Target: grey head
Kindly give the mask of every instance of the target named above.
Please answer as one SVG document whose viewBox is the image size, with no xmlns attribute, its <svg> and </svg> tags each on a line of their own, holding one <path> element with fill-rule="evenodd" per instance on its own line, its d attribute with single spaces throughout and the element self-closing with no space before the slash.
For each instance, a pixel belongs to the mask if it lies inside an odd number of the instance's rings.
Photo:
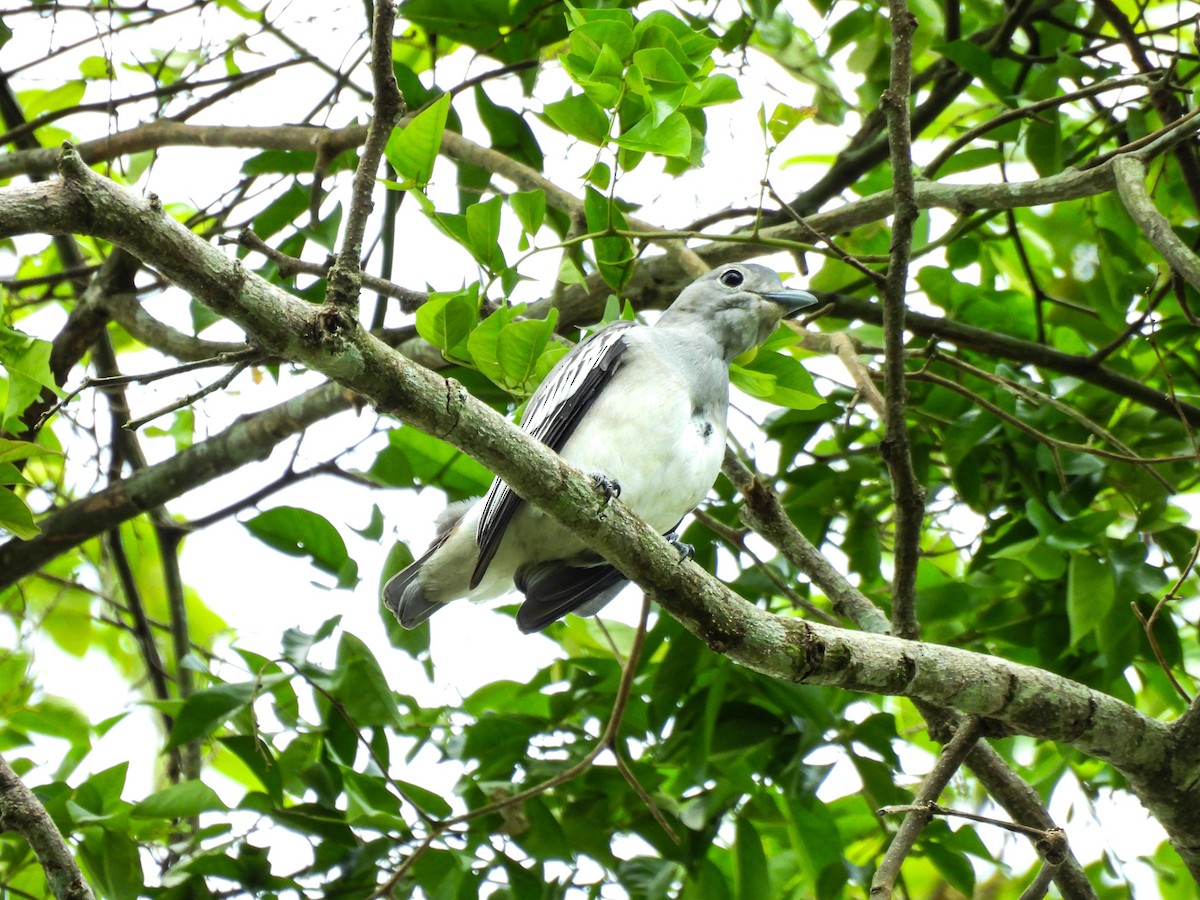
<svg viewBox="0 0 1200 900">
<path fill-rule="evenodd" d="M 808 292 L 785 288 L 777 273 L 762 265 L 746 263 L 720 265 L 686 287 L 656 323 L 659 327 L 701 328 L 719 345 L 724 360 L 728 362 L 765 341 L 785 317 L 791 317 L 817 304 L 818 300 Z"/>
</svg>

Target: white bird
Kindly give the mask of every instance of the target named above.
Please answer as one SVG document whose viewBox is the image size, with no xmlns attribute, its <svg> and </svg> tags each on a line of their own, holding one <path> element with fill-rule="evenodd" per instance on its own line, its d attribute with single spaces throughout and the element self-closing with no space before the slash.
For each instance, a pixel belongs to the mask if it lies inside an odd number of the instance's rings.
<svg viewBox="0 0 1200 900">
<path fill-rule="evenodd" d="M 818 303 L 813 294 L 784 287 L 776 272 L 757 264 L 729 264 L 718 267 L 688 286 L 652 326 L 625 321 L 610 324 L 573 348 L 555 366 L 530 399 L 520 426 L 623 500 L 630 509 L 659 532 L 671 536 L 676 526 L 706 495 L 719 473 L 725 446 L 730 362 L 767 339 L 782 319 Z M 593 616 L 628 583 L 623 574 L 497 478 L 482 501 L 453 505 L 439 518 L 437 536 L 429 551 L 386 583 L 382 600 L 405 628 L 415 627 L 448 602 L 458 599 L 489 600 L 516 588 L 525 595 L 516 620 L 523 633 L 538 631 L 570 612 Z"/>
</svg>

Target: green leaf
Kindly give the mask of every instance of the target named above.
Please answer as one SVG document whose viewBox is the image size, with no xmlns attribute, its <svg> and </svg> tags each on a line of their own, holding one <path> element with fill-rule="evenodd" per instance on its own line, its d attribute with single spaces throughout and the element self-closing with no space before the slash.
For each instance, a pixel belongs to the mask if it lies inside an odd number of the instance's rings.
<svg viewBox="0 0 1200 900">
<path fill-rule="evenodd" d="M 229 750 L 235 757 L 241 761 L 277 805 L 283 802 L 283 784 L 280 769 L 274 753 L 270 745 L 258 735 L 229 735 L 218 739 L 219 744 Z"/>
<path fill-rule="evenodd" d="M 513 110 L 493 103 L 481 86 L 475 88 L 476 110 L 489 135 L 490 147 L 528 165 L 538 171 L 543 170 L 544 156 L 534 132 L 526 118 Z"/>
<path fill-rule="evenodd" d="M 25 120 L 30 121 L 48 112 L 53 112 L 78 106 L 83 99 L 86 89 L 86 82 L 81 79 L 64 81 L 55 87 L 43 90 L 39 89 L 22 92 L 19 97 Z"/>
<path fill-rule="evenodd" d="M 742 815 L 738 818 L 735 828 L 734 853 L 734 865 L 736 876 L 736 896 L 741 900 L 759 900 L 773 895 L 771 889 L 766 857 L 758 831 L 746 816 Z"/>
<path fill-rule="evenodd" d="M 308 211 L 310 203 L 310 190 L 296 181 L 281 195 L 273 201 L 253 219 L 252 226 L 254 233 L 260 238 L 265 239 L 274 235 Z"/>
<path fill-rule="evenodd" d="M 611 235 L 592 239 L 597 266 L 606 283 L 615 290 L 619 290 L 631 275 L 635 257 L 631 242 L 627 238 L 617 235 Z M 589 231 L 597 233 L 606 231 L 610 228 L 624 230 L 628 227 L 623 214 L 602 194 L 589 186 L 585 188 L 585 213 Z"/>
<path fill-rule="evenodd" d="M 965 854 L 953 851 L 932 840 L 922 841 L 922 849 L 939 872 L 954 889 L 966 897 L 975 896 L 975 873 L 970 861 Z"/>
<path fill-rule="evenodd" d="M 506 268 L 504 256 L 499 244 L 502 201 L 499 196 L 494 196 L 485 201 L 473 204 L 466 210 L 465 217 L 468 248 L 479 262 L 483 264 L 490 272 L 496 273 Z"/>
<path fill-rule="evenodd" d="M 391 430 L 388 434 L 388 446 L 378 454 L 368 473 L 375 480 L 384 485 L 399 487 L 432 485 L 443 489 L 454 499 L 476 496 L 485 491 L 492 481 L 492 475 L 479 463 L 448 444 L 415 428 L 406 426 Z"/>
<path fill-rule="evenodd" d="M 57 451 L 47 448 L 35 443 L 0 438 L 0 462 L 11 462 L 39 456 L 61 456 L 62 454 Z"/>
<path fill-rule="evenodd" d="M 682 106 L 690 108 L 698 108 L 727 103 L 743 99 L 737 83 L 731 76 L 721 73 L 706 77 L 698 83 L 693 82 L 685 93 Z"/>
<path fill-rule="evenodd" d="M 504 375 L 499 356 L 499 342 L 501 331 L 524 311 L 525 305 L 501 307 L 484 319 L 468 338 L 468 349 L 475 366 L 486 376 L 497 384 L 504 386 Z"/>
<path fill-rule="evenodd" d="M 137 845 L 126 833 L 93 827 L 84 830 L 84 840 L 78 845 L 81 859 L 106 900 L 134 900 L 142 894 L 144 883 L 141 861 Z"/>
<path fill-rule="evenodd" d="M 146 819 L 184 819 L 212 810 L 226 811 L 228 808 L 212 788 L 198 780 L 181 782 L 154 793 L 134 805 L 130 812 L 131 817 Z"/>
<path fill-rule="evenodd" d="M 569 44 L 571 52 L 590 64 L 594 63 L 606 49 L 620 60 L 627 60 L 635 47 L 635 41 L 632 24 L 632 16 L 625 18 L 606 18 L 583 22 L 575 26 L 570 35 Z"/>
<path fill-rule="evenodd" d="M 448 817 L 452 813 L 452 808 L 442 795 L 421 786 L 404 781 L 397 780 L 396 784 L 404 793 L 407 798 L 425 812 L 438 818 Z"/>
<path fill-rule="evenodd" d="M 332 697 L 340 703 L 342 709 L 359 728 L 377 725 L 390 725 L 398 728 L 401 724 L 396 708 L 396 701 L 379 664 L 367 645 L 353 634 L 345 632 L 338 644 L 335 680 L 329 690 Z"/>
<path fill-rule="evenodd" d="M 1067 595 L 1067 611 L 1070 628 L 1070 643 L 1073 647 L 1083 638 L 1095 630 L 1115 601 L 1115 584 L 1111 568 L 1104 561 L 1089 553 L 1073 553 L 1068 568 Z"/>
<path fill-rule="evenodd" d="M 415 322 L 418 334 L 435 347 L 439 348 L 448 359 L 455 361 L 464 361 L 469 359 L 467 340 L 471 332 L 479 323 L 479 283 L 475 282 L 464 290 L 452 293 L 434 293 L 416 312 Z"/>
<path fill-rule="evenodd" d="M 20 433 L 26 428 L 19 420 L 21 413 L 37 399 L 45 388 L 58 392 L 49 364 L 53 345 L 49 342 L 35 338 L 0 324 L 0 368 L 8 374 L 6 395 L 3 406 L 3 419 L 0 423 L 9 433 Z M 0 381 L 0 390 L 4 390 L 5 384 Z"/>
<path fill-rule="evenodd" d="M 563 132 L 597 146 L 602 146 L 607 142 L 609 129 L 609 120 L 603 109 L 591 99 L 584 95 L 569 94 L 561 100 L 544 106 L 544 115 L 553 125 Z"/>
<path fill-rule="evenodd" d="M 8 532 L 21 540 L 29 540 L 37 536 L 40 532 L 40 528 L 34 521 L 32 511 L 25 502 L 10 489 L 6 487 L 0 487 L 0 530 Z"/>
<path fill-rule="evenodd" d="M 262 692 L 266 691 L 288 677 L 281 674 L 264 676 L 256 681 L 222 684 L 192 694 L 186 701 L 176 717 L 167 745 L 167 750 L 209 735 L 239 710 L 245 708 Z"/>
<path fill-rule="evenodd" d="M 8 718 L 8 724 L 15 728 L 65 740 L 75 746 L 90 747 L 92 728 L 87 715 L 75 704 L 64 698 L 49 696 L 39 702 L 18 710 Z"/>
<path fill-rule="evenodd" d="M 659 124 L 655 124 L 652 116 L 647 115 L 627 131 L 621 134 L 615 141 L 621 148 L 676 158 L 688 159 L 692 149 L 692 127 L 683 113 L 673 112 Z"/>
<path fill-rule="evenodd" d="M 385 147 L 385 157 L 409 185 L 422 189 L 429 183 L 440 147 L 450 109 L 450 93 L 445 93 L 419 113 L 403 128 L 398 127 L 393 130 Z"/>
<path fill-rule="evenodd" d="M 554 332 L 559 310 L 552 308 L 544 320 L 524 320 L 510 323 L 500 331 L 497 346 L 497 357 L 504 384 L 520 394 L 530 394 L 536 386 L 535 379 L 540 358 Z"/>
<path fill-rule="evenodd" d="M 804 121 L 813 117 L 817 111 L 815 107 L 800 107 L 779 103 L 775 107 L 770 116 L 765 122 L 764 128 L 776 144 L 780 143 L 789 135 Z M 762 117 L 760 110 L 760 122 Z"/>
<path fill-rule="evenodd" d="M 799 410 L 815 409 L 825 403 L 824 398 L 817 392 L 811 376 L 799 361 L 790 355 L 764 350 L 760 350 L 753 360 L 744 365 L 731 365 L 731 383 L 752 396 L 776 405 Z"/>
<path fill-rule="evenodd" d="M 357 564 L 350 557 L 339 531 L 324 517 L 312 511 L 295 507 L 281 506 L 266 511 L 243 524 L 256 537 L 275 549 L 292 556 L 308 556 L 319 570 L 338 576 L 337 587 L 351 587 L 358 581 Z"/>
<path fill-rule="evenodd" d="M 544 191 L 539 190 L 515 192 L 509 196 L 509 201 L 525 232 L 532 237 L 538 232 L 544 222 L 546 209 L 546 200 Z"/>
</svg>

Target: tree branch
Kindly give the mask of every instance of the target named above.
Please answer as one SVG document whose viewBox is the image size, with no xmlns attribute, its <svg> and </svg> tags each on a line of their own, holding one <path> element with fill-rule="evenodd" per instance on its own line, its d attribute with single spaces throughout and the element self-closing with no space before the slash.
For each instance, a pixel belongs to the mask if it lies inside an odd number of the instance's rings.
<svg viewBox="0 0 1200 900">
<path fill-rule="evenodd" d="M 61 834 L 44 807 L 18 777 L 6 760 L 0 757 L 0 832 L 9 831 L 20 834 L 32 848 L 42 866 L 51 890 L 58 900 L 94 900 L 94 895 L 86 882 Z"/>
<path fill-rule="evenodd" d="M 906 300 L 909 264 L 918 209 L 914 198 L 909 111 L 911 87 L 912 39 L 917 23 L 905 0 L 889 0 L 889 17 L 892 39 L 890 84 L 879 101 L 887 117 L 893 186 L 894 211 L 889 262 L 883 293 L 885 434 L 879 448 L 889 471 L 895 514 L 892 591 L 892 627 L 898 636 L 914 639 L 920 634 L 915 612 L 915 587 L 925 503 L 924 491 L 913 466 L 907 422 L 908 396 L 904 357 Z"/>
<path fill-rule="evenodd" d="M 42 533 L 27 542 L 13 538 L 0 546 L 0 587 L 9 586 L 69 549 L 126 520 L 253 461 L 265 459 L 279 442 L 321 420 L 353 406 L 354 395 L 335 384 L 325 384 L 251 417 L 239 421 L 222 432 L 179 453 L 165 461 L 133 473 L 129 477 L 55 511 L 40 522 Z"/>
<path fill-rule="evenodd" d="M 1169 220 L 1160 213 L 1145 188 L 1146 168 L 1144 163 L 1135 157 L 1114 157 L 1113 168 L 1117 191 L 1127 212 L 1171 268 L 1185 279 L 1195 290 L 1200 291 L 1200 259 L 1175 233 Z"/>
<path fill-rule="evenodd" d="M 362 284 L 361 271 L 362 246 L 367 220 L 373 208 L 372 196 L 383 151 L 396 119 L 401 114 L 403 102 L 392 67 L 392 35 L 395 18 L 395 8 L 390 0 L 375 0 L 372 26 L 371 63 L 374 85 L 373 112 L 358 165 L 353 179 L 350 205 L 340 251 L 329 271 L 326 302 L 329 313 L 350 316 L 357 315 L 358 299 Z"/>
<path fill-rule="evenodd" d="M 953 776 L 963 764 L 970 751 L 982 735 L 979 720 L 972 718 L 961 723 L 953 738 L 945 745 L 934 766 L 923 780 L 916 796 L 873 877 L 869 894 L 871 900 L 891 898 L 903 862 L 915 845 L 917 839 L 932 815 L 932 807 Z"/>
</svg>

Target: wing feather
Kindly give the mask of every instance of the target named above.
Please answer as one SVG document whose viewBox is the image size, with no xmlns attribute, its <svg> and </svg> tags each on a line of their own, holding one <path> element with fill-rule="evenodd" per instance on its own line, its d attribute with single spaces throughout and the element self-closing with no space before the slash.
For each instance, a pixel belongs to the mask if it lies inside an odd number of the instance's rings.
<svg viewBox="0 0 1200 900">
<path fill-rule="evenodd" d="M 521 422 L 521 428 L 556 452 L 560 451 L 598 395 L 617 370 L 627 345 L 624 332 L 637 323 L 617 321 L 574 347 L 555 367 L 531 397 Z M 479 556 L 469 584 L 472 590 L 480 583 L 497 551 L 510 520 L 523 500 L 497 477 L 486 495 L 477 533 Z"/>
</svg>

